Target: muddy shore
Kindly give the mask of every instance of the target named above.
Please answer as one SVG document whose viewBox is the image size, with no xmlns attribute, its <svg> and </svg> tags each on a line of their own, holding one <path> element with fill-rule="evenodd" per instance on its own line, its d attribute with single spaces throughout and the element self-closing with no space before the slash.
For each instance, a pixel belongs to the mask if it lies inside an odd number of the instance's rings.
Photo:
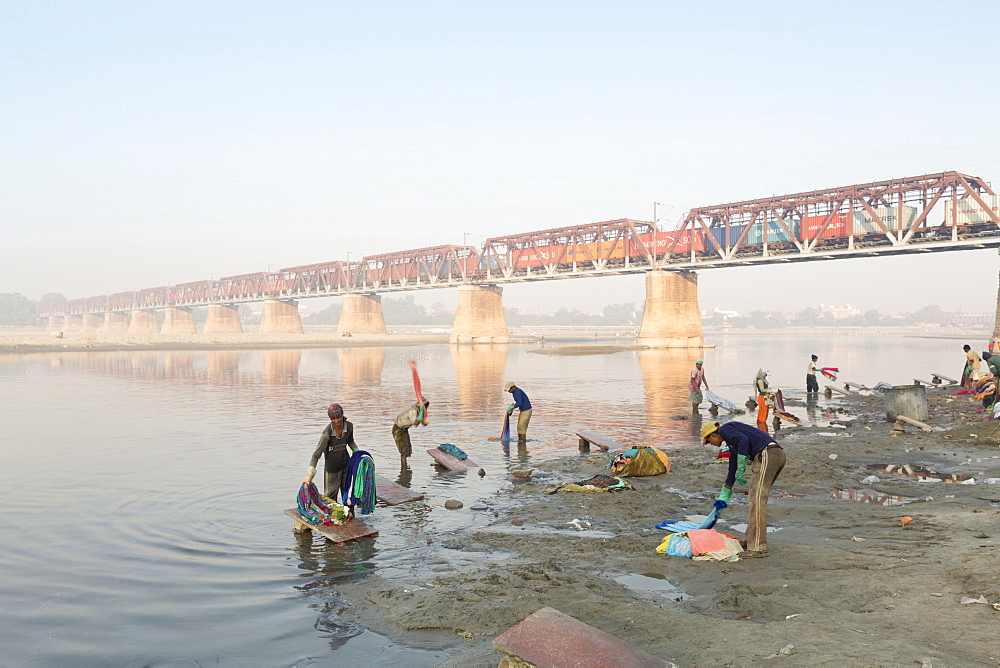
<svg viewBox="0 0 1000 668">
<path fill-rule="evenodd" d="M 427 564 L 404 583 L 370 574 L 363 580 L 336 583 L 337 590 L 351 601 L 339 616 L 414 647 L 443 647 L 456 652 L 445 666 L 496 666 L 504 657 L 491 646 L 492 639 L 540 608 L 548 605 L 679 666 L 750 665 L 767 659 L 785 665 L 995 665 L 1000 658 L 995 632 L 1000 613 L 988 604 L 959 602 L 984 596 L 990 604 L 1000 601 L 1000 577 L 993 561 L 1000 527 L 1000 485 L 984 482 L 1000 476 L 1000 448 L 988 437 L 1000 423 L 983 422 L 976 403 L 941 387 L 927 391 L 932 425 L 946 431 L 891 436 L 881 396 L 851 396 L 836 428 L 795 428 L 778 432 L 788 460 L 770 499 L 770 557 L 732 562 L 697 562 L 654 552 L 667 532 L 653 527 L 660 522 L 707 513 L 726 473 L 711 447 L 672 450 L 672 472 L 655 477 L 631 479 L 635 490 L 606 493 L 543 493 L 558 484 L 606 472 L 607 455 L 591 453 L 536 464 L 534 476 L 487 502 L 490 510 L 453 510 L 495 514 L 489 526 L 477 531 L 434 538 L 448 557 Z M 863 469 L 863 465 L 921 464 L 936 472 L 975 478 L 975 484 L 928 481 Z M 747 519 L 746 494 L 736 493 L 718 528 L 735 534 Z M 903 499 L 903 505 L 882 505 L 835 498 L 837 490 L 871 490 Z"/>
</svg>

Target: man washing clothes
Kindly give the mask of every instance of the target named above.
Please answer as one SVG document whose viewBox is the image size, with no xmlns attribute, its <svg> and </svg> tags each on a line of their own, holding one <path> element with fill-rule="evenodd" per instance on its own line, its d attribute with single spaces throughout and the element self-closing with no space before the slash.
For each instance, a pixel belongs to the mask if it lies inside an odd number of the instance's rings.
<svg viewBox="0 0 1000 668">
<path fill-rule="evenodd" d="M 730 452 L 728 473 L 718 499 L 728 504 L 734 482 L 744 485 L 748 482 L 744 476 L 745 467 L 748 460 L 752 463 L 753 480 L 749 491 L 749 520 L 746 533 L 747 546 L 745 551 L 740 553 L 741 558 L 764 557 L 768 555 L 767 536 L 767 503 L 772 485 L 785 465 L 785 455 L 782 449 L 769 434 L 752 426 L 737 422 L 709 422 L 702 427 L 704 442 L 720 448 L 724 443 L 728 445 Z"/>
</svg>

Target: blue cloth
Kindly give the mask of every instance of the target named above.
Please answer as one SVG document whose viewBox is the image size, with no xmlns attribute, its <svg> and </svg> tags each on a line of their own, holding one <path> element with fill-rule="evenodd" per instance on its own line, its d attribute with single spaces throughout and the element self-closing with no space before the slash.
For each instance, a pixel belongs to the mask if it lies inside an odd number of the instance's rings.
<svg viewBox="0 0 1000 668">
<path fill-rule="evenodd" d="M 738 455 L 742 455 L 752 460 L 769 445 L 775 442 L 771 435 L 755 427 L 735 421 L 731 421 L 722 424 L 719 428 L 718 433 L 730 449 L 729 466 L 725 485 L 731 487 L 736 481 L 738 466 Z"/>
<path fill-rule="evenodd" d="M 362 514 L 369 514 L 373 512 L 377 499 L 374 462 L 369 452 L 358 450 L 353 453 L 348 463 L 342 485 L 342 494 L 345 505 L 353 506 Z"/>
<path fill-rule="evenodd" d="M 461 461 L 466 460 L 468 456 L 464 451 L 450 443 L 446 443 L 438 446 L 438 449 L 452 456 Z"/>
<path fill-rule="evenodd" d="M 531 402 L 525 392 L 518 387 L 515 387 L 512 393 L 512 397 L 515 404 L 519 411 L 524 411 L 532 408 Z"/>
<path fill-rule="evenodd" d="M 666 529 L 674 533 L 680 533 L 695 529 L 709 529 L 715 526 L 718 519 L 720 508 L 716 505 L 703 522 L 700 523 L 689 520 L 683 520 L 671 522 L 663 522 L 655 527 L 661 529 Z"/>
</svg>

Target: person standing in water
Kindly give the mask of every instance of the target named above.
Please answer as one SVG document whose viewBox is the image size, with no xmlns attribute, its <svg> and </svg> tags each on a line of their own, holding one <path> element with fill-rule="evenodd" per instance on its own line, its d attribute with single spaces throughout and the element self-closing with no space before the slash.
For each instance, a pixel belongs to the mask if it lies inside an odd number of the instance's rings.
<svg viewBox="0 0 1000 668">
<path fill-rule="evenodd" d="M 351 455 L 358 449 L 353 436 L 353 423 L 345 420 L 343 408 L 340 404 L 334 403 L 329 406 L 327 412 L 330 422 L 324 429 L 310 461 L 305 482 L 312 482 L 316 472 L 316 466 L 321 455 L 325 456 L 324 475 L 324 495 L 335 501 L 342 496 L 341 491 L 344 473 Z"/>
<path fill-rule="evenodd" d="M 688 386 L 688 398 L 692 405 L 692 413 L 697 413 L 700 405 L 704 399 L 701 390 L 701 385 L 704 384 L 705 388 L 711 390 L 703 369 L 703 359 L 697 359 L 695 365 L 690 374 Z"/>
<path fill-rule="evenodd" d="M 410 427 L 428 425 L 427 410 L 430 402 L 426 400 L 422 403 L 415 403 L 397 416 L 392 428 L 392 434 L 401 458 L 401 466 L 405 467 L 407 463 L 407 458 L 412 455 L 412 447 L 409 432 Z"/>
<path fill-rule="evenodd" d="M 516 407 L 519 411 L 519 416 L 517 422 L 517 432 L 519 445 L 526 443 L 526 432 L 531 418 L 532 410 L 532 405 L 526 393 L 513 382 L 507 382 L 505 385 L 505 390 L 512 394 L 513 402 L 508 406 L 507 415 L 510 416 Z"/>
<path fill-rule="evenodd" d="M 806 386 L 807 393 L 818 393 L 819 387 L 816 375 L 817 370 L 816 363 L 818 360 L 818 355 L 813 354 L 807 367 Z"/>
</svg>

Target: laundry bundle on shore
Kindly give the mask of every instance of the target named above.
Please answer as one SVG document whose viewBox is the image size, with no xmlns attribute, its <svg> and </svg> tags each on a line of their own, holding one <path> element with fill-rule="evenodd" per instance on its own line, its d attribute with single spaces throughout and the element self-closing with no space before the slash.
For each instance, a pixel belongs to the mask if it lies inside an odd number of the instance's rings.
<svg viewBox="0 0 1000 668">
<path fill-rule="evenodd" d="M 733 536 L 711 529 L 691 529 L 682 533 L 675 533 L 665 537 L 656 551 L 660 553 L 703 561 L 740 561 L 739 553 L 743 550 L 740 541 Z"/>
<path fill-rule="evenodd" d="M 634 488 L 627 482 L 617 477 L 604 474 L 597 474 L 589 479 L 576 482 L 566 483 L 555 488 L 543 491 L 546 494 L 553 494 L 560 491 L 577 492 L 602 492 L 620 490 L 630 490 Z"/>
<path fill-rule="evenodd" d="M 656 475 L 670 471 L 670 464 L 668 456 L 659 449 L 647 446 L 632 448 L 616 454 L 612 459 L 609 466 L 612 472 L 623 477 L 635 477 Z"/>
</svg>

